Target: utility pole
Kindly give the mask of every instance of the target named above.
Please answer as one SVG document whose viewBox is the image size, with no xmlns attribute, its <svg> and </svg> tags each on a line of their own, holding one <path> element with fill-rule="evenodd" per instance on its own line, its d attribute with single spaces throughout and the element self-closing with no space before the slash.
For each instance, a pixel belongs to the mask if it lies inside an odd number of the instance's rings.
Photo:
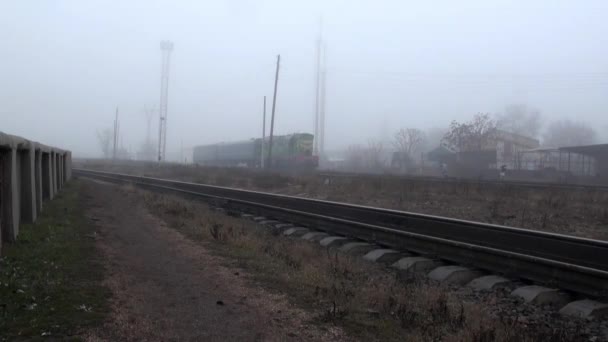
<svg viewBox="0 0 608 342">
<path fill-rule="evenodd" d="M 275 112 L 278 82 L 279 74 L 280 59 L 280 55 L 281 54 L 277 55 L 277 60 L 275 77 L 274 88 L 273 101 L 271 115 L 271 122 L 270 131 L 269 144 L 268 161 L 268 165 L 271 169 L 273 165 L 272 160 L 272 150 L 274 127 Z"/>
<path fill-rule="evenodd" d="M 264 159 L 265 160 L 264 156 L 265 148 L 264 149 L 265 141 L 265 132 L 266 112 L 266 96 L 264 96 L 263 99 L 263 124 L 262 137 L 260 162 L 261 164 L 261 168 L 264 169 L 265 165 Z"/>
<path fill-rule="evenodd" d="M 325 119 L 326 97 L 326 73 L 327 75 L 326 66 L 326 62 L 327 50 L 325 45 L 323 42 L 323 62 L 321 72 L 321 81 L 320 107 L 319 112 L 320 116 L 319 123 L 319 138 L 318 136 L 319 144 L 319 154 L 321 157 L 324 156 L 325 150 Z"/>
<path fill-rule="evenodd" d="M 144 105 L 144 112 L 147 122 L 146 138 L 142 156 L 145 160 L 149 160 L 151 161 L 155 159 L 155 153 L 154 147 L 151 140 L 151 128 L 152 122 L 154 115 L 155 110 L 154 107 L 150 108 Z"/>
<path fill-rule="evenodd" d="M 325 110 L 326 88 L 325 84 L 326 76 L 326 45 L 322 38 L 323 24 L 322 18 L 320 19 L 319 26 L 319 34 L 316 43 L 316 57 L 315 84 L 314 128 L 313 155 L 320 156 L 324 155 L 325 125 Z"/>
<path fill-rule="evenodd" d="M 149 108 L 146 106 L 144 106 L 144 113 L 147 121 L 146 140 L 146 144 L 151 144 L 151 124 L 154 114 L 154 108 Z"/>
<path fill-rule="evenodd" d="M 162 57 L 161 68 L 161 88 L 160 101 L 159 116 L 160 124 L 159 122 L 158 161 L 160 162 L 165 160 L 166 145 L 167 123 L 168 96 L 169 78 L 170 55 L 173 49 L 173 43 L 170 41 L 161 41 L 160 45 Z"/>
<path fill-rule="evenodd" d="M 320 96 L 320 79 L 321 57 L 321 43 L 322 45 L 321 32 L 317 38 L 316 51 L 316 58 L 315 81 L 315 92 L 314 115 L 314 130 L 313 132 L 314 136 L 313 145 L 313 154 L 318 156 L 319 148 L 318 138 L 319 128 L 319 118 Z"/>
<path fill-rule="evenodd" d="M 116 107 L 115 118 L 114 123 L 113 142 L 113 158 L 114 160 L 117 158 L 117 154 L 118 134 L 118 128 L 119 130 L 118 121 L 118 107 Z"/>
</svg>

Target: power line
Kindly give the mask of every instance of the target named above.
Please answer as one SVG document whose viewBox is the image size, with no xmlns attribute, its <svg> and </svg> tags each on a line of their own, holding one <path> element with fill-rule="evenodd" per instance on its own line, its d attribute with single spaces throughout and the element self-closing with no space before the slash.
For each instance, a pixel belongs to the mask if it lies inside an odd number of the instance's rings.
<svg viewBox="0 0 608 342">
<path fill-rule="evenodd" d="M 419 77 L 455 78 L 472 77 L 495 78 L 508 78 L 541 77 L 578 77 L 582 76 L 587 77 L 591 76 L 608 77 L 608 72 L 585 72 L 559 73 L 555 72 L 533 73 L 508 73 L 458 72 L 451 73 L 449 72 L 417 72 L 388 70 L 370 70 L 351 68 L 346 68 L 334 67 L 328 70 L 332 72 L 342 73 L 361 74 L 386 75 L 393 75 Z"/>
</svg>

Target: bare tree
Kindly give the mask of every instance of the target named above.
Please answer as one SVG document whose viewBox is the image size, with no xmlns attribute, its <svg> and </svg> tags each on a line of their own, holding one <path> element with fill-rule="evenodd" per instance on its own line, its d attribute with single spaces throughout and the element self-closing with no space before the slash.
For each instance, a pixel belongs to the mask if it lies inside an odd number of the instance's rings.
<svg viewBox="0 0 608 342">
<path fill-rule="evenodd" d="M 490 118 L 489 114 L 478 113 L 472 121 L 461 123 L 454 121 L 451 123 L 448 131 L 443 138 L 443 142 L 444 142 L 460 151 L 480 151 L 492 147 L 492 144 L 496 136 L 496 123 L 492 120 Z"/>
<path fill-rule="evenodd" d="M 588 124 L 584 122 L 575 122 L 568 120 L 563 120 L 559 121 L 555 121 L 550 124 L 543 135 L 543 145 L 549 147 L 556 147 L 573 146 L 593 144 L 597 142 L 597 135 L 595 130 Z"/>
<path fill-rule="evenodd" d="M 496 137 L 496 125 L 495 121 L 491 120 L 489 114 L 484 114 L 478 113 L 474 118 L 472 122 L 470 123 L 471 127 L 470 143 L 473 150 L 482 150 L 492 145 Z"/>
<path fill-rule="evenodd" d="M 381 141 L 372 139 L 368 141 L 367 146 L 355 145 L 350 145 L 346 152 L 346 166 L 349 170 L 357 172 L 358 171 L 380 171 L 384 165 L 383 154 L 382 156 L 383 149 L 383 145 Z"/>
<path fill-rule="evenodd" d="M 383 149 L 383 143 L 379 140 L 369 139 L 367 147 L 367 160 L 368 168 L 374 170 L 380 170 L 384 164 L 382 155 Z"/>
<path fill-rule="evenodd" d="M 345 162 L 347 168 L 352 171 L 359 171 L 363 169 L 365 164 L 365 150 L 362 146 L 358 145 L 351 145 L 347 147 Z"/>
<path fill-rule="evenodd" d="M 467 136 L 469 135 L 469 126 L 465 123 L 460 123 L 454 120 L 450 124 L 448 130 L 443 137 L 441 143 L 447 145 L 456 149 L 463 150 L 466 145 Z"/>
<path fill-rule="evenodd" d="M 103 155 L 104 158 L 109 159 L 111 156 L 111 143 L 113 139 L 113 133 L 111 129 L 107 128 L 100 131 L 98 129 L 97 134 L 97 136 L 98 142 L 102 151 Z"/>
<path fill-rule="evenodd" d="M 407 155 L 412 158 L 414 153 L 420 150 L 425 140 L 425 136 L 424 132 L 418 129 L 414 128 L 402 128 L 395 133 L 393 144 L 395 148 L 399 153 Z"/>
<path fill-rule="evenodd" d="M 503 113 L 496 115 L 496 128 L 509 132 L 529 137 L 535 138 L 538 136 L 542 124 L 540 111 L 536 109 L 530 108 L 524 104 L 513 104 L 506 107 Z"/>
<path fill-rule="evenodd" d="M 425 138 L 424 143 L 421 149 L 423 152 L 427 152 L 436 148 L 441 145 L 443 138 L 448 131 L 448 127 L 433 127 L 426 130 L 424 134 Z"/>
<path fill-rule="evenodd" d="M 147 140 L 149 141 L 144 141 L 140 146 L 138 153 L 138 159 L 143 160 L 154 161 L 156 157 L 157 149 L 156 150 L 157 144 L 152 140 Z"/>
</svg>

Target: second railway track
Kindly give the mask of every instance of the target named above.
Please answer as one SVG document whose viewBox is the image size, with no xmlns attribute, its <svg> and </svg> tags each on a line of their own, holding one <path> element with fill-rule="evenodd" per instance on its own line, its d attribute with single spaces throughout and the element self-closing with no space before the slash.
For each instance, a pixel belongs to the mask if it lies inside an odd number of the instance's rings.
<svg viewBox="0 0 608 342">
<path fill-rule="evenodd" d="M 508 179 L 503 180 L 499 179 L 481 179 L 458 177 L 446 177 L 413 175 L 403 175 L 387 173 L 386 174 L 370 173 L 360 173 L 333 171 L 320 171 L 315 174 L 320 177 L 331 179 L 370 179 L 375 180 L 382 179 L 399 180 L 413 182 L 429 182 L 451 184 L 459 184 L 475 186 L 480 185 L 508 186 L 515 187 L 537 189 L 585 190 L 586 191 L 608 191 L 608 185 L 602 184 L 571 183 L 565 182 L 536 181 L 530 180 L 529 181 Z"/>
<path fill-rule="evenodd" d="M 222 206 L 293 223 L 400 250 L 412 251 L 427 256 L 472 267 L 513 278 L 527 280 L 594 298 L 604 299 L 608 297 L 608 242 L 516 228 L 393 210 L 252 191 L 162 179 L 81 169 L 74 169 L 74 174 L 119 183 L 130 183 L 156 191 L 173 192 L 200 197 Z"/>
</svg>

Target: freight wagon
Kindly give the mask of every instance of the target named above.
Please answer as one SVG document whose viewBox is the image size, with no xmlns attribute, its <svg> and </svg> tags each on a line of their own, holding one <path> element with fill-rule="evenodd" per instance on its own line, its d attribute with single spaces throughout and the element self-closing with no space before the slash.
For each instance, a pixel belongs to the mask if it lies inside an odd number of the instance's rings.
<svg viewBox="0 0 608 342">
<path fill-rule="evenodd" d="M 261 166 L 262 139 L 258 138 L 245 141 L 196 146 L 193 150 L 193 162 L 197 164 L 211 166 L 236 166 L 256 168 Z M 312 155 L 313 145 L 313 135 L 308 133 L 298 133 L 294 134 L 273 137 L 272 160 L 272 167 L 286 169 L 315 169 L 318 165 L 318 157 Z M 265 138 L 264 144 L 265 158 L 269 149 L 269 138 Z"/>
</svg>

